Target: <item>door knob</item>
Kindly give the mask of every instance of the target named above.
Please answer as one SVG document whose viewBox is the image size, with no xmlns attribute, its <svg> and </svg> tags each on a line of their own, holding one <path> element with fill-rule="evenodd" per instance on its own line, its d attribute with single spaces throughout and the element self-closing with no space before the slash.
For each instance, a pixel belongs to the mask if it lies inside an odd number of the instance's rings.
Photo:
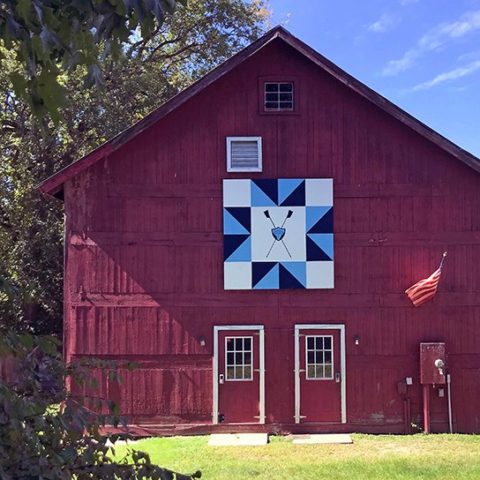
<svg viewBox="0 0 480 480">
<path fill-rule="evenodd" d="M 219 380 L 218 378 L 219 384 L 224 384 L 224 374 L 219 374 Z"/>
</svg>

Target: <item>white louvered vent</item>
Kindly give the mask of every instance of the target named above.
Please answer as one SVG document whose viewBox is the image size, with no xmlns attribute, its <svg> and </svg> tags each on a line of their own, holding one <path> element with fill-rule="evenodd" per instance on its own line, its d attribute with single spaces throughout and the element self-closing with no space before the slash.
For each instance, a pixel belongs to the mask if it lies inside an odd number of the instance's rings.
<svg viewBox="0 0 480 480">
<path fill-rule="evenodd" d="M 262 172 L 262 146 L 261 137 L 227 137 L 227 172 Z"/>
</svg>

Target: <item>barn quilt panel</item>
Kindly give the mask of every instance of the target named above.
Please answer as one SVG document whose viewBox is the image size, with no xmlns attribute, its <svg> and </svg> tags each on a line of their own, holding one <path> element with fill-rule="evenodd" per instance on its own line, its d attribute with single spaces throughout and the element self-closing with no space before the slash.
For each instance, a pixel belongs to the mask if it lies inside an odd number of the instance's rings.
<svg viewBox="0 0 480 480">
<path fill-rule="evenodd" d="M 333 184 L 332 179 L 281 178 L 281 179 L 231 179 L 223 181 L 224 269 L 224 286 L 225 290 L 276 289 L 326 289 L 334 287 Z"/>
</svg>

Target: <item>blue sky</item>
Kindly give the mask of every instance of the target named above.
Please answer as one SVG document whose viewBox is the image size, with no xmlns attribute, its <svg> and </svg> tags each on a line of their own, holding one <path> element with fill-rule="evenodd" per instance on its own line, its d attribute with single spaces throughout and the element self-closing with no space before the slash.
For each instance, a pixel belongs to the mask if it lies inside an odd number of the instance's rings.
<svg viewBox="0 0 480 480">
<path fill-rule="evenodd" d="M 275 0 L 270 0 L 269 4 L 273 12 L 272 24 L 282 24 L 295 35 L 345 70 L 463 148 L 480 157 L 480 0 Z"/>
</svg>

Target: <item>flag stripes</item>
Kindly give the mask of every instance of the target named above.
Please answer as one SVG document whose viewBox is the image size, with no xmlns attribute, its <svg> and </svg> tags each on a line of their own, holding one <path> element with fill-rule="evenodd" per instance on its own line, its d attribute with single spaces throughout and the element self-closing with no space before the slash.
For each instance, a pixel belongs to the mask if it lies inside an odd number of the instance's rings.
<svg viewBox="0 0 480 480">
<path fill-rule="evenodd" d="M 422 305 L 430 300 L 435 296 L 441 276 L 442 269 L 444 260 L 446 256 L 446 251 L 443 256 L 442 260 L 438 269 L 434 272 L 427 278 L 421 280 L 406 290 L 405 292 L 415 307 L 421 306 Z"/>
</svg>

